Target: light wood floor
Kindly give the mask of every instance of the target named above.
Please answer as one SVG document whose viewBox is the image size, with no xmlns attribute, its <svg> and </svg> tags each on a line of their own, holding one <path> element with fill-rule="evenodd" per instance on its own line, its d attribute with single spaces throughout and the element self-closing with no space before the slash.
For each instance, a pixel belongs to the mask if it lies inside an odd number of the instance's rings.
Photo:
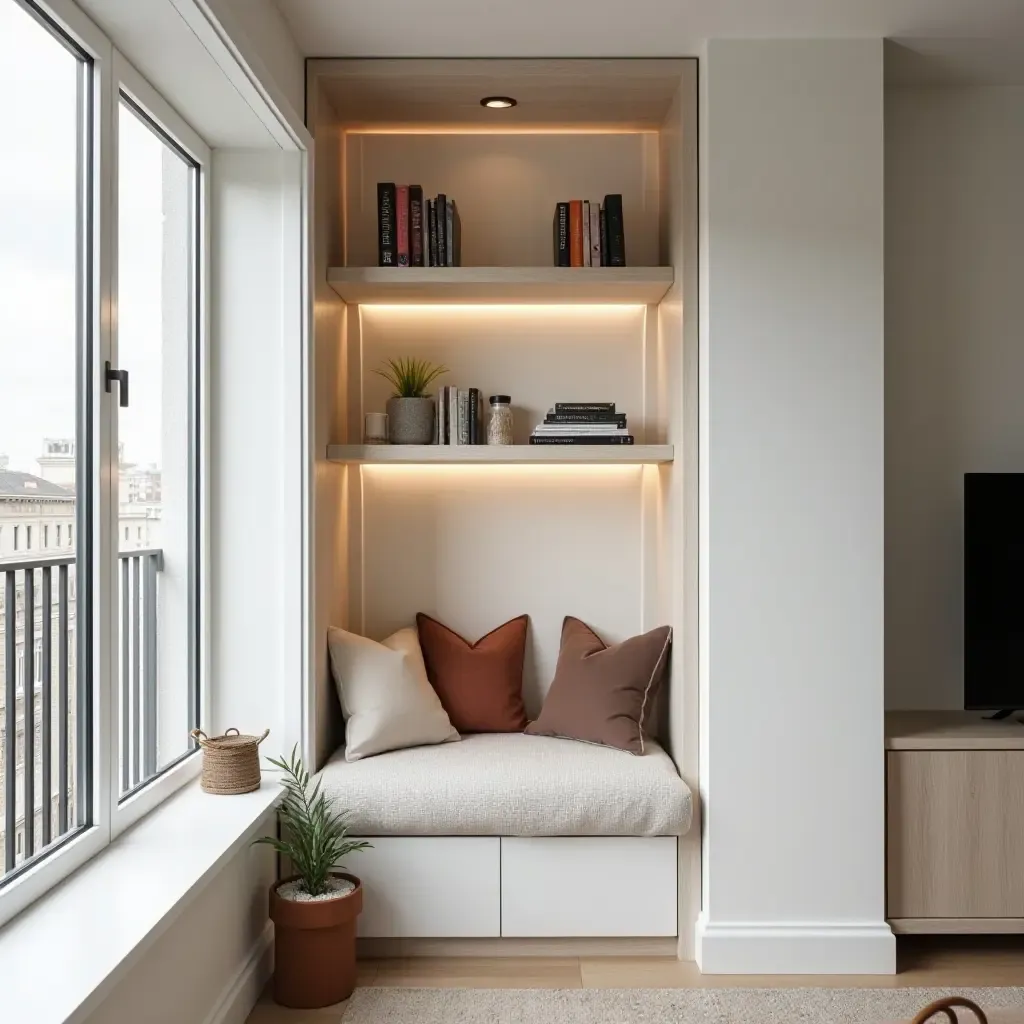
<svg viewBox="0 0 1024 1024">
<path fill-rule="evenodd" d="M 977 937 L 928 937 L 900 937 L 898 948 L 898 973 L 894 976 L 769 976 L 701 975 L 692 962 L 653 958 L 414 958 L 361 962 L 359 984 L 365 986 L 519 988 L 574 988 L 578 987 L 653 988 L 696 987 L 979 987 L 1024 985 L 1024 936 Z M 269 990 L 249 1018 L 249 1024 L 324 1024 L 324 1014 L 332 1014 L 338 1020 L 340 1006 L 316 1011 L 290 1011 L 273 1005 Z"/>
</svg>

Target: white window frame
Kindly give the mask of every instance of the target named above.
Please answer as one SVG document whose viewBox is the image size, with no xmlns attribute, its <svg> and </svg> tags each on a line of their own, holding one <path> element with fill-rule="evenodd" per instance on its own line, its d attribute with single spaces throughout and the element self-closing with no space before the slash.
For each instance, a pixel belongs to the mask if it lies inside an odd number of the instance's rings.
<svg viewBox="0 0 1024 1024">
<path fill-rule="evenodd" d="M 199 709 L 201 723 L 209 721 L 209 651 L 202 626 L 209 606 L 209 450 L 208 409 L 209 266 L 210 238 L 209 195 L 210 150 L 203 141 L 113 46 L 104 33 L 70 0 L 32 0 L 92 61 L 90 106 L 92 139 L 89 202 L 92 217 L 90 303 L 93 348 L 90 368 L 95 469 L 90 526 L 93 567 L 91 582 L 91 649 L 93 681 L 91 717 L 91 825 L 68 836 L 44 856 L 0 886 L 0 926 L 5 923 L 99 853 L 123 831 L 200 773 L 201 761 L 197 749 L 119 804 L 117 761 L 117 574 L 118 542 L 116 428 L 116 391 L 110 396 L 104 392 L 103 366 L 115 350 L 117 202 L 117 124 L 122 90 L 199 164 L 200 310 L 198 352 L 199 393 L 195 396 L 199 423 L 197 450 L 201 474 L 196 528 L 200 573 L 200 610 L 197 630 L 201 644 Z M 73 524 L 68 523 L 67 546 L 74 544 Z M 26 0 L 0 0 L 30 7 Z"/>
<path fill-rule="evenodd" d="M 194 161 L 198 168 L 199 222 L 196 241 L 199 249 L 200 280 L 198 336 L 196 340 L 199 392 L 195 399 L 199 418 L 196 452 L 201 476 L 209 462 L 209 449 L 207 405 L 202 393 L 208 375 L 209 293 L 209 177 L 211 161 L 209 148 L 125 57 L 115 50 L 113 54 L 113 95 L 112 122 L 114 159 L 111 168 L 110 183 L 113 198 L 117 197 L 117 136 L 121 93 L 125 95 Z M 111 839 L 116 837 L 186 783 L 197 777 L 201 769 L 199 750 L 193 746 L 187 755 L 122 800 L 118 773 L 115 769 L 108 774 L 111 809 Z M 200 506 L 196 511 L 200 583 L 203 588 L 205 561 L 204 557 L 209 529 L 205 480 L 199 486 Z M 196 641 L 200 644 L 198 720 L 203 723 L 209 721 L 208 674 L 205 670 L 206 650 L 200 621 Z M 107 704 L 114 737 L 118 734 L 118 706 L 116 666 L 105 680 L 111 688 Z M 118 481 L 116 447 L 112 447 L 114 471 L 110 474 L 111 508 L 115 513 L 118 506 Z M 118 624 L 116 615 L 110 615 L 110 650 L 118 650 Z M 116 269 L 117 211 L 115 201 L 112 222 L 113 265 Z M 117 517 L 114 513 L 111 523 L 111 536 L 115 552 L 119 546 Z M 118 407 L 111 401 L 107 409 L 114 430 Z M 114 300 L 116 304 L 116 272 L 112 284 Z M 116 589 L 110 607 L 117 607 Z M 200 617 L 205 602 L 200 596 Z"/>
</svg>

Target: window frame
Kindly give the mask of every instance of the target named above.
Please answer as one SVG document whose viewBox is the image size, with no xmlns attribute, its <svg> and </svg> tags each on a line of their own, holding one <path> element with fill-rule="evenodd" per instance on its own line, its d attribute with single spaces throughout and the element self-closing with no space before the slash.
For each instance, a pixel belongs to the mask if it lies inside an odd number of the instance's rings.
<svg viewBox="0 0 1024 1024">
<path fill-rule="evenodd" d="M 195 591 L 190 606 L 190 631 L 197 647 L 191 654 L 195 676 L 190 680 L 199 724 L 209 721 L 209 707 L 206 662 L 209 644 L 204 642 L 201 625 L 207 604 L 203 590 L 207 574 L 204 570 L 209 523 L 205 475 L 209 464 L 208 410 L 203 390 L 208 377 L 209 269 L 209 195 L 210 149 L 125 57 L 113 51 L 113 104 L 111 113 L 114 155 L 110 184 L 114 207 L 111 226 L 113 254 L 112 294 L 116 304 L 117 191 L 118 187 L 117 154 L 118 122 L 122 95 L 140 118 L 195 165 L 195 223 L 193 227 L 195 245 L 190 316 L 193 325 L 190 409 L 193 433 L 191 474 L 195 490 L 188 497 L 194 507 L 191 517 L 190 555 L 195 561 Z M 187 783 L 198 776 L 202 765 L 198 747 L 192 742 L 189 749 L 136 788 L 122 796 L 116 762 L 108 776 L 112 839 L 121 833 Z M 118 698 L 116 662 L 109 677 L 108 711 L 116 750 L 118 731 Z M 112 510 L 117 508 L 118 476 L 116 464 L 110 478 Z M 118 650 L 117 615 L 111 615 L 111 651 Z M 119 521 L 114 515 L 110 533 L 115 552 L 119 549 Z M 116 430 L 117 406 L 111 401 L 108 411 Z"/>
<path fill-rule="evenodd" d="M 0 927 L 102 851 L 118 835 L 199 774 L 201 763 L 196 747 L 119 803 L 117 762 L 117 580 L 118 538 L 116 416 L 116 396 L 104 392 L 103 365 L 116 351 L 117 128 L 121 92 L 129 96 L 198 165 L 196 247 L 195 383 L 190 412 L 194 425 L 198 505 L 194 513 L 197 598 L 193 634 L 197 638 L 196 696 L 200 723 L 209 722 L 209 647 L 202 628 L 209 602 L 209 438 L 208 419 L 209 357 L 210 149 L 72 0 L 0 0 L 17 4 L 83 60 L 79 143 L 85 155 L 80 175 L 80 222 L 78 384 L 82 396 L 77 433 L 84 445 L 79 460 L 79 502 L 74 521 L 67 523 L 66 547 L 75 547 L 75 522 L 79 528 L 78 564 L 87 571 L 75 576 L 76 621 L 73 633 L 78 669 L 92 679 L 77 714 L 78 771 L 75 789 L 75 815 L 82 823 L 0 881 Z"/>
</svg>

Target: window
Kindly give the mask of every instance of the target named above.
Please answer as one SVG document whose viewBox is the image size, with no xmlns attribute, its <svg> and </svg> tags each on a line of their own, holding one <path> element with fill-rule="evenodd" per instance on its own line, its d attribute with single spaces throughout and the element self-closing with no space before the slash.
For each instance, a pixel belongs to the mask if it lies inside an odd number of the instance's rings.
<svg viewBox="0 0 1024 1024">
<path fill-rule="evenodd" d="M 119 714 L 121 793 L 125 795 L 190 751 L 189 731 L 197 725 L 198 639 L 196 635 L 197 585 L 195 505 L 198 486 L 195 432 L 181 429 L 196 401 L 199 184 L 197 162 L 128 94 L 122 91 L 118 121 L 118 362 L 132 374 L 130 406 L 118 410 L 118 443 L 128 462 L 146 466 L 160 478 L 161 556 L 141 555 L 121 561 L 121 610 Z M 124 506 L 138 500 L 133 475 L 121 474 L 119 503 Z M 162 567 L 186 585 L 161 589 Z M 136 525 L 135 540 L 142 542 L 142 526 Z"/>
<path fill-rule="evenodd" d="M 209 154 L 202 142 L 116 52 L 74 4 L 60 4 L 61 23 L 48 17 L 45 0 L 0 0 L 0 137 L 18 140 L 17 159 L 0 160 L 0 365 L 19 370 L 0 374 L 0 437 L 10 471 L 24 473 L 38 499 L 0 503 L 0 527 L 13 552 L 50 549 L 52 524 L 57 552 L 34 569 L 0 567 L 0 926 L 199 771 L 187 731 L 200 724 L 199 464 L 203 206 Z M 155 549 L 120 552 L 121 504 L 143 500 L 156 525 L 147 535 Z M 129 371 L 131 404 L 121 409 L 118 383 L 103 389 L 104 366 Z M 135 497 L 117 479 L 132 463 L 145 467 L 146 490 Z M 118 315 L 109 326 L 101 313 L 115 303 Z M 15 737 L 17 719 L 31 726 Z M 51 483 L 67 492 L 50 499 Z M 35 769 L 17 771 L 20 758 Z"/>
</svg>

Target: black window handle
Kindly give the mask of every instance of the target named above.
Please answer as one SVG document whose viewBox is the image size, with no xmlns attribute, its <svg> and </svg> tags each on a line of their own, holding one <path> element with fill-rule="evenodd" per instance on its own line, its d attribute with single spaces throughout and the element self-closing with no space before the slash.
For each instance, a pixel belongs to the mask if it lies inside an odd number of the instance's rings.
<svg viewBox="0 0 1024 1024">
<path fill-rule="evenodd" d="M 105 361 L 105 389 L 107 393 L 111 393 L 111 387 L 112 383 L 117 382 L 119 386 L 119 406 L 126 409 L 129 405 L 129 374 L 127 370 L 122 370 L 112 369 L 110 361 Z"/>
</svg>

